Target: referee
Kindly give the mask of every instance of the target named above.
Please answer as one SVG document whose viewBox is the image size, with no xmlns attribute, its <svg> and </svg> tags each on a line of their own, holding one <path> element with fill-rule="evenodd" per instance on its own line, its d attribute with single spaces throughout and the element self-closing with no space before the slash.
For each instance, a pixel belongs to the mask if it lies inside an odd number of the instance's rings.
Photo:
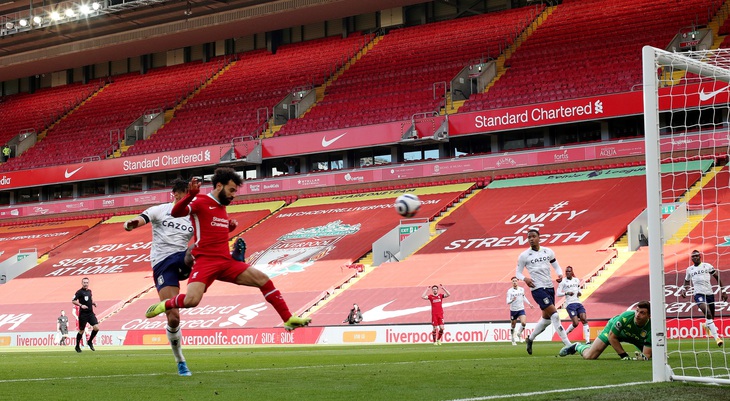
<svg viewBox="0 0 730 401">
<path fill-rule="evenodd" d="M 93 341 L 99 330 L 97 318 L 92 309 L 96 306 L 92 299 L 92 292 L 89 288 L 89 279 L 85 277 L 82 280 L 82 288 L 76 292 L 72 301 L 73 304 L 79 307 L 79 314 L 78 318 L 79 322 L 79 330 L 76 339 L 76 345 L 75 349 L 78 353 L 82 352 L 80 346 L 86 325 L 88 324 L 92 326 L 93 330 L 87 341 L 87 344 L 92 351 L 95 351 L 93 344 Z"/>
</svg>

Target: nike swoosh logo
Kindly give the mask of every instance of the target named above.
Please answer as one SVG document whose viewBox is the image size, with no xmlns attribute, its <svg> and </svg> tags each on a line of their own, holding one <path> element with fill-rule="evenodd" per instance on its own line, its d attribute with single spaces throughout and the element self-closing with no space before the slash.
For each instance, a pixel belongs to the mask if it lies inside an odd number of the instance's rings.
<svg viewBox="0 0 730 401">
<path fill-rule="evenodd" d="M 327 140 L 326 137 L 323 137 L 322 140 L 322 147 L 326 147 L 325 148 L 329 146 L 347 134 L 347 132 L 344 133 L 330 140 Z"/>
<path fill-rule="evenodd" d="M 210 208 L 211 210 L 216 208 L 216 206 L 209 206 L 209 210 Z"/>
<path fill-rule="evenodd" d="M 396 300 L 393 300 L 373 308 L 367 311 L 363 312 L 363 322 L 372 322 L 410 315 L 423 312 L 430 311 L 431 309 L 431 305 L 390 311 L 383 310 L 389 305 Z M 495 298 L 497 296 L 490 296 L 481 298 L 445 303 L 442 306 L 446 308 L 479 301 Z"/>
<path fill-rule="evenodd" d="M 67 178 L 67 179 L 71 177 L 75 174 L 84 167 L 82 166 L 70 172 L 69 172 L 67 168 L 64 173 L 65 178 Z"/>
<path fill-rule="evenodd" d="M 723 88 L 707 93 L 705 93 L 702 89 L 699 93 L 699 97 L 701 101 L 705 101 L 709 100 L 713 98 L 718 94 L 728 89 L 728 87 L 723 87 Z"/>
</svg>

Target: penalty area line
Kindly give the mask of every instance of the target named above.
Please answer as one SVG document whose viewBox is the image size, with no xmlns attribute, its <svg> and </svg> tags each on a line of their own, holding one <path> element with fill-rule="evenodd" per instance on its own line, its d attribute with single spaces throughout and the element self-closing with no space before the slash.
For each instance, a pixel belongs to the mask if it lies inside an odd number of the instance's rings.
<svg viewBox="0 0 730 401">
<path fill-rule="evenodd" d="M 548 394 L 562 393 L 581 390 L 599 390 L 614 387 L 618 385 L 625 386 L 630 386 L 646 384 L 650 384 L 653 382 L 647 381 L 641 382 L 619 383 L 614 384 L 598 386 L 581 387 L 577 388 L 560 389 L 540 391 L 522 393 L 488 396 L 469 398 L 455 399 L 449 401 L 477 401 L 510 398 L 521 397 L 525 397 Z"/>
</svg>

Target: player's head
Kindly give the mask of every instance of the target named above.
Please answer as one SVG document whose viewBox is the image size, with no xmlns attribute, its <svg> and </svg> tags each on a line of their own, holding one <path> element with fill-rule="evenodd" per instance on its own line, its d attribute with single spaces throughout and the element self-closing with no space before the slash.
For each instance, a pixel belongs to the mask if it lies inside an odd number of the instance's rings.
<svg viewBox="0 0 730 401">
<path fill-rule="evenodd" d="M 65 310 L 61 310 L 60 312 L 63 317 L 65 314 Z"/>
<path fill-rule="evenodd" d="M 189 183 L 186 179 L 178 178 L 172 181 L 172 187 L 171 191 L 176 202 L 183 198 L 187 191 Z"/>
<path fill-rule="evenodd" d="M 231 168 L 222 167 L 216 169 L 212 178 L 212 184 L 214 188 L 213 193 L 222 205 L 228 205 L 232 202 L 236 195 L 237 189 L 243 182 L 240 176 Z"/>
<path fill-rule="evenodd" d="M 518 284 L 519 279 L 518 281 L 517 277 L 512 276 L 511 280 L 513 287 L 513 288 L 517 288 Z"/>
<path fill-rule="evenodd" d="M 696 250 L 693 250 L 691 254 L 691 258 L 692 262 L 695 266 L 697 266 L 701 263 L 702 259 L 702 255 L 700 251 Z"/>
<path fill-rule="evenodd" d="M 89 287 L 89 279 L 86 277 L 85 276 L 82 280 L 82 287 L 85 289 Z"/>
<path fill-rule="evenodd" d="M 431 288 L 433 292 L 434 295 L 438 294 L 439 289 L 438 285 L 433 285 Z"/>
<path fill-rule="evenodd" d="M 354 310 L 358 310 L 359 308 L 357 304 L 353 304 L 353 308 Z"/>
<path fill-rule="evenodd" d="M 540 238 L 540 234 L 538 230 L 536 229 L 529 229 L 527 233 L 528 242 L 533 249 L 539 249 Z"/>
<path fill-rule="evenodd" d="M 567 266 L 565 272 L 566 278 L 568 279 L 572 279 L 574 276 L 574 274 L 572 266 Z"/>
<path fill-rule="evenodd" d="M 645 325 L 648 321 L 650 317 L 651 312 L 650 307 L 650 301 L 641 301 L 637 303 L 635 317 L 635 323 L 640 326 Z"/>
</svg>

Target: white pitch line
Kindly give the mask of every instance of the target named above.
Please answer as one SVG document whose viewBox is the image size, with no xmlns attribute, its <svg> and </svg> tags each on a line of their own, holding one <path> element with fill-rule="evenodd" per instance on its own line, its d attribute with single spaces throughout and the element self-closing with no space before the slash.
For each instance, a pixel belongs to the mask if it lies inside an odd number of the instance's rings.
<svg viewBox="0 0 730 401">
<path fill-rule="evenodd" d="M 509 394 L 489 396 L 471 398 L 455 399 L 449 401 L 478 401 L 499 399 L 521 397 L 525 397 L 555 393 L 561 393 L 580 390 L 599 390 L 614 387 L 618 385 L 625 386 L 630 386 L 653 383 L 648 381 L 642 382 L 621 383 L 599 386 L 593 386 L 576 388 L 562 389 L 540 391 L 525 393 Z"/>
<path fill-rule="evenodd" d="M 295 366 L 285 367 L 257 368 L 198 371 L 193 370 L 193 374 L 228 373 L 239 373 L 269 371 L 291 370 L 308 369 L 320 369 L 350 367 L 382 366 L 382 363 L 353 364 L 318 365 Z M 163 375 L 176 375 L 172 372 L 159 372 L 155 373 L 124 374 L 112 375 L 81 376 L 61 377 L 32 378 L 4 379 L 0 380 L 0 384 L 8 383 L 37 382 L 42 382 L 58 380 L 94 379 L 109 378 L 144 377 L 160 376 Z M 433 361 L 410 361 L 394 362 L 388 363 L 393 365 L 408 364 L 419 364 L 430 363 Z M 453 362 L 468 361 L 473 361 L 476 359 L 470 359 L 466 360 L 448 360 Z"/>
</svg>

